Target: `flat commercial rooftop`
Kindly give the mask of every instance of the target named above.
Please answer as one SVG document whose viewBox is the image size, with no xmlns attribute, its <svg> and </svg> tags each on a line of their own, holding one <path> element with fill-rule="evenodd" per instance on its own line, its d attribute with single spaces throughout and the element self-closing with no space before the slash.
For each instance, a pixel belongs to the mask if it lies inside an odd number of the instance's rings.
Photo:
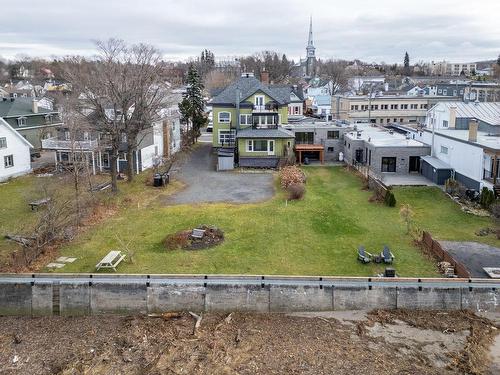
<svg viewBox="0 0 500 375">
<path fill-rule="evenodd" d="M 390 132 L 389 129 L 380 128 L 380 127 L 367 124 L 357 124 L 357 131 L 348 132 L 345 136 L 354 140 L 363 140 L 377 147 L 430 147 L 414 139 L 409 139 L 404 135 L 397 132 Z"/>
</svg>

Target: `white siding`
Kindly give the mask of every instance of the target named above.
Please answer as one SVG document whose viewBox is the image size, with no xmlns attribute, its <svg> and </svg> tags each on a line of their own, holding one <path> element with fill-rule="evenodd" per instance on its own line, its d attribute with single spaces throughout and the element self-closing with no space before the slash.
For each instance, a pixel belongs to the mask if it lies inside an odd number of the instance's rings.
<svg viewBox="0 0 500 375">
<path fill-rule="evenodd" d="M 27 143 L 22 140 L 19 134 L 16 134 L 12 128 L 8 127 L 0 119 L 0 138 L 6 138 L 7 148 L 0 148 L 0 181 L 3 181 L 9 178 L 18 176 L 29 173 L 31 171 L 30 148 Z M 4 159 L 6 155 L 13 155 L 14 163 L 13 167 L 5 168 Z"/>
</svg>

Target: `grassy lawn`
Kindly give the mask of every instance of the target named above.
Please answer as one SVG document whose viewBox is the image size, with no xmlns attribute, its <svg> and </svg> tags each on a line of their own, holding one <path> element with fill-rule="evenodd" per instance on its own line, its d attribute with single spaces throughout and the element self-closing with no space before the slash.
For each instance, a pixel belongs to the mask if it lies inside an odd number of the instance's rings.
<svg viewBox="0 0 500 375">
<path fill-rule="evenodd" d="M 127 187 L 129 196 L 145 194 L 142 203 L 124 205 L 117 214 L 82 234 L 74 241 L 61 249 L 61 255 L 78 257 L 77 261 L 64 267 L 60 272 L 93 272 L 96 263 L 111 249 L 122 249 L 118 236 L 135 252 L 134 263 L 124 262 L 118 267 L 120 273 L 216 273 L 338 275 L 374 275 L 382 271 L 384 267 L 376 264 L 362 265 L 356 261 L 356 248 L 362 244 L 372 253 L 378 253 L 384 244 L 389 245 L 396 257 L 395 268 L 400 276 L 437 276 L 434 263 L 422 256 L 412 243 L 399 216 L 399 209 L 368 202 L 371 192 L 361 190 L 361 180 L 340 167 L 324 168 L 311 167 L 305 169 L 308 176 L 306 199 L 286 204 L 281 193 L 269 202 L 241 205 L 217 204 L 162 206 L 155 197 L 144 193 L 144 185 L 138 184 Z M 439 239 L 480 241 L 500 245 L 493 237 L 478 237 L 473 234 L 478 229 L 492 224 L 490 220 L 465 214 L 437 188 L 400 188 L 395 190 L 398 204 L 409 203 L 415 212 L 415 222 Z M 225 233 L 225 242 L 218 247 L 200 251 L 165 250 L 161 241 L 169 234 L 194 227 L 200 224 L 218 225 Z"/>
</svg>

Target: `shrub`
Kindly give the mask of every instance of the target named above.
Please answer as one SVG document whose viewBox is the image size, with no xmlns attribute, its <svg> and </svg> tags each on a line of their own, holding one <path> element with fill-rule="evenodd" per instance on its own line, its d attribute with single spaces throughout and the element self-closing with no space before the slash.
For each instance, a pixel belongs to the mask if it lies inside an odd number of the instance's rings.
<svg viewBox="0 0 500 375">
<path fill-rule="evenodd" d="M 456 195 L 459 191 L 460 186 L 459 182 L 451 178 L 450 178 L 445 181 L 445 188 L 446 192 L 452 195 Z"/>
<path fill-rule="evenodd" d="M 284 189 L 288 189 L 289 186 L 293 184 L 303 184 L 306 182 L 306 178 L 303 172 L 296 166 L 287 166 L 282 168 L 280 172 L 281 187 Z"/>
<path fill-rule="evenodd" d="M 392 191 L 391 190 L 387 190 L 384 201 L 386 206 L 393 207 L 395 207 L 396 203 L 396 200 L 394 195 Z"/>
<path fill-rule="evenodd" d="M 495 218 L 500 219 L 500 202 L 498 201 L 497 201 L 490 206 L 490 210 L 492 214 Z"/>
<path fill-rule="evenodd" d="M 480 198 L 480 203 L 483 208 L 488 209 L 489 209 L 495 200 L 495 197 L 494 192 L 486 187 L 483 187 Z"/>
<path fill-rule="evenodd" d="M 294 183 L 290 185 L 289 185 L 287 189 L 288 193 L 288 199 L 291 200 L 298 200 L 302 199 L 305 193 L 305 185 L 302 183 Z"/>
</svg>

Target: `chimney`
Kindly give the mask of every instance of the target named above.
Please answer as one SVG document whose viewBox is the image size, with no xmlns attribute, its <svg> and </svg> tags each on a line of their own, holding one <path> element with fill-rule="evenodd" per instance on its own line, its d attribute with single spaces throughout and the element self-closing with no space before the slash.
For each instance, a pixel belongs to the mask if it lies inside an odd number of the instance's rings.
<svg viewBox="0 0 500 375">
<path fill-rule="evenodd" d="M 448 123 L 449 128 L 453 128 L 453 130 L 456 126 L 456 113 L 457 107 L 455 106 L 450 106 L 449 111 L 449 125 Z"/>
<path fill-rule="evenodd" d="M 39 113 L 38 112 L 38 102 L 35 100 L 33 100 L 32 103 L 32 112 L 35 114 Z"/>
<path fill-rule="evenodd" d="M 266 71 L 264 67 L 260 74 L 261 82 L 266 85 L 270 84 L 269 83 L 269 72 Z"/>
<path fill-rule="evenodd" d="M 477 142 L 478 124 L 477 120 L 475 119 L 471 119 L 469 122 L 469 133 L 468 138 L 469 142 Z"/>
</svg>

